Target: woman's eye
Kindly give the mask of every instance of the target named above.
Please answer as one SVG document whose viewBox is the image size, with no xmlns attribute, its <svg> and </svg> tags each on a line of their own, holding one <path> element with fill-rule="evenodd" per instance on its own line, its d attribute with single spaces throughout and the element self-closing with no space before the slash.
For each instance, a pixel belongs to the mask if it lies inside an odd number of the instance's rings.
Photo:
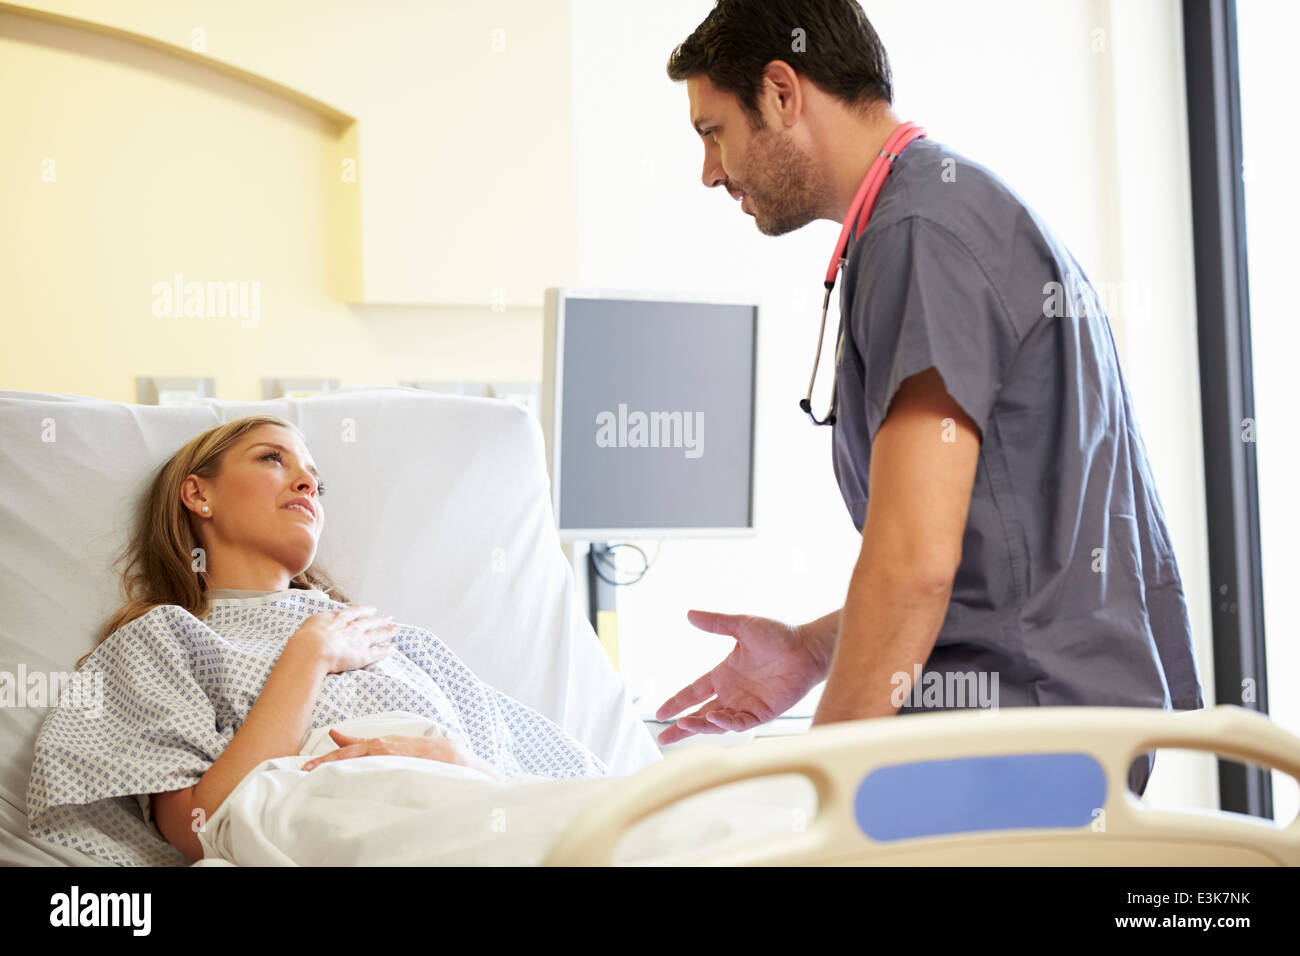
<svg viewBox="0 0 1300 956">
<path fill-rule="evenodd" d="M 276 451 L 273 451 L 263 456 L 261 460 L 272 458 L 278 461 L 282 462 L 282 456 L 280 452 Z M 325 482 L 317 480 L 317 495 L 325 495 Z"/>
</svg>

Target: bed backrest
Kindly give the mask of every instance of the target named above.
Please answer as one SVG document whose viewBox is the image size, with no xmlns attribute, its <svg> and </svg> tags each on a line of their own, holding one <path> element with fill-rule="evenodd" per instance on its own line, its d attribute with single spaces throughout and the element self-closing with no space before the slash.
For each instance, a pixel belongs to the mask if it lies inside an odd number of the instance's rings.
<svg viewBox="0 0 1300 956">
<path fill-rule="evenodd" d="M 576 599 L 572 571 L 561 550 L 551 509 L 541 427 L 525 409 L 502 400 L 440 395 L 404 387 L 349 388 L 314 398 L 247 403 L 219 400 L 183 407 L 143 406 L 72 396 L 0 391 L 0 669 L 14 675 L 73 671 L 103 622 L 123 603 L 119 567 L 111 566 L 127 539 L 133 507 L 159 466 L 192 437 L 214 425 L 253 413 L 275 414 L 298 425 L 327 485 L 327 519 L 316 560 L 353 602 L 368 604 L 437 633 L 480 678 L 554 720 L 604 759 L 614 773 L 630 773 L 659 759 L 659 750 L 630 703 L 625 684 L 609 662 Z M 0 798 L 23 810 L 34 741 L 47 707 L 0 707 Z"/>
</svg>

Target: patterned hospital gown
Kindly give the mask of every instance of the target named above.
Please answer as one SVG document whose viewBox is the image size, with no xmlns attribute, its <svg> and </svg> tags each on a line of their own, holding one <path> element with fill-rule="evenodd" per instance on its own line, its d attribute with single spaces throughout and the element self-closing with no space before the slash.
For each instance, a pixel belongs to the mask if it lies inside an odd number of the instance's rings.
<svg viewBox="0 0 1300 956">
<path fill-rule="evenodd" d="M 175 605 L 159 606 L 119 629 L 98 646 L 82 668 L 84 674 L 103 673 L 103 707 L 53 708 L 40 728 L 26 801 L 32 835 L 124 865 L 185 865 L 190 862 L 143 819 L 138 795 L 192 787 L 227 747 L 254 704 L 286 642 L 308 615 L 347 607 L 317 590 L 293 590 L 263 603 L 216 603 L 204 620 Z M 311 715 L 310 729 L 365 715 L 401 710 L 425 716 L 505 774 L 566 778 L 606 776 L 609 769 L 599 758 L 549 719 L 479 680 L 439 638 L 423 628 L 403 624 L 393 633 L 394 651 L 369 666 L 326 676 Z"/>
</svg>

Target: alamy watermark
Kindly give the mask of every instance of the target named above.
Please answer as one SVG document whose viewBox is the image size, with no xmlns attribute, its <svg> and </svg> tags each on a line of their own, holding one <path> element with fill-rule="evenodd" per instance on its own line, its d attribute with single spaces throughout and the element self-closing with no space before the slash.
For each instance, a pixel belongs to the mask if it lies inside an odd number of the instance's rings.
<svg viewBox="0 0 1300 956">
<path fill-rule="evenodd" d="M 1141 318 L 1150 316 L 1152 312 L 1151 285 L 1147 282 L 1092 282 L 1077 279 L 1073 274 L 1068 274 L 1065 282 L 1049 281 L 1043 285 L 1043 315 L 1048 318 L 1079 318 L 1096 313 L 1099 309 L 1111 318 Z"/>
<path fill-rule="evenodd" d="M 972 707 L 983 709 L 998 708 L 999 672 L 971 671 L 967 672 L 951 671 L 946 672 L 928 671 L 922 674 L 922 665 L 915 664 L 912 673 L 897 672 L 891 676 L 891 703 L 896 707 L 908 706 L 917 709 L 961 709 Z"/>
<path fill-rule="evenodd" d="M 73 884 L 67 893 L 56 893 L 50 897 L 51 909 L 48 922 L 55 927 L 130 927 L 134 936 L 148 936 L 151 931 L 151 892 L 81 892 L 79 885 Z"/>
<path fill-rule="evenodd" d="M 601 411 L 596 416 L 596 443 L 598 447 L 660 447 L 685 448 L 685 458 L 692 459 L 701 457 L 703 453 L 704 412 L 633 411 L 629 413 L 627 404 L 619 403 L 617 415 L 611 411 Z"/>
<path fill-rule="evenodd" d="M 91 717 L 99 717 L 103 711 L 103 671 L 83 672 L 66 672 L 28 671 L 24 663 L 20 663 L 16 673 L 0 670 L 0 708 L 57 707 L 82 709 Z"/>
<path fill-rule="evenodd" d="M 185 281 L 182 273 L 176 273 L 171 282 L 163 280 L 152 284 L 154 298 L 152 310 L 154 316 L 162 318 L 240 318 L 242 328 L 256 328 L 260 321 L 260 283 L 244 281 Z"/>
</svg>

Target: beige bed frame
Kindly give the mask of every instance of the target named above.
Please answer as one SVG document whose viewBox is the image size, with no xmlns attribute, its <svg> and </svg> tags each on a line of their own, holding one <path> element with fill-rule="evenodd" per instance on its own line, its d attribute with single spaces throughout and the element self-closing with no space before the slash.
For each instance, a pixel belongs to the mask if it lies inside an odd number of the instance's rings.
<svg viewBox="0 0 1300 956">
<path fill-rule="evenodd" d="M 1256 712 L 1228 704 L 1205 710 L 1172 713 L 1148 708 L 1036 707 L 981 711 L 952 711 L 824 725 L 794 737 L 760 739 L 744 747 L 692 747 L 621 781 L 582 811 L 549 851 L 543 865 L 612 865 L 621 835 L 636 822 L 691 795 L 737 781 L 789 773 L 805 775 L 817 790 L 817 813 L 804 829 L 757 846 L 683 861 L 693 865 L 1295 865 L 1300 863 L 1300 817 L 1283 826 L 1261 818 L 1213 810 L 1159 811 L 1146 806 L 1127 786 L 1128 767 L 1140 754 L 1158 747 L 1201 750 L 1300 776 L 1300 739 Z M 868 837 L 855 821 L 854 798 L 859 783 L 876 768 L 927 760 L 1032 753 L 1081 753 L 1093 756 L 1108 778 L 1104 805 L 1089 824 L 1069 829 L 1005 829 L 881 842 Z"/>
</svg>

